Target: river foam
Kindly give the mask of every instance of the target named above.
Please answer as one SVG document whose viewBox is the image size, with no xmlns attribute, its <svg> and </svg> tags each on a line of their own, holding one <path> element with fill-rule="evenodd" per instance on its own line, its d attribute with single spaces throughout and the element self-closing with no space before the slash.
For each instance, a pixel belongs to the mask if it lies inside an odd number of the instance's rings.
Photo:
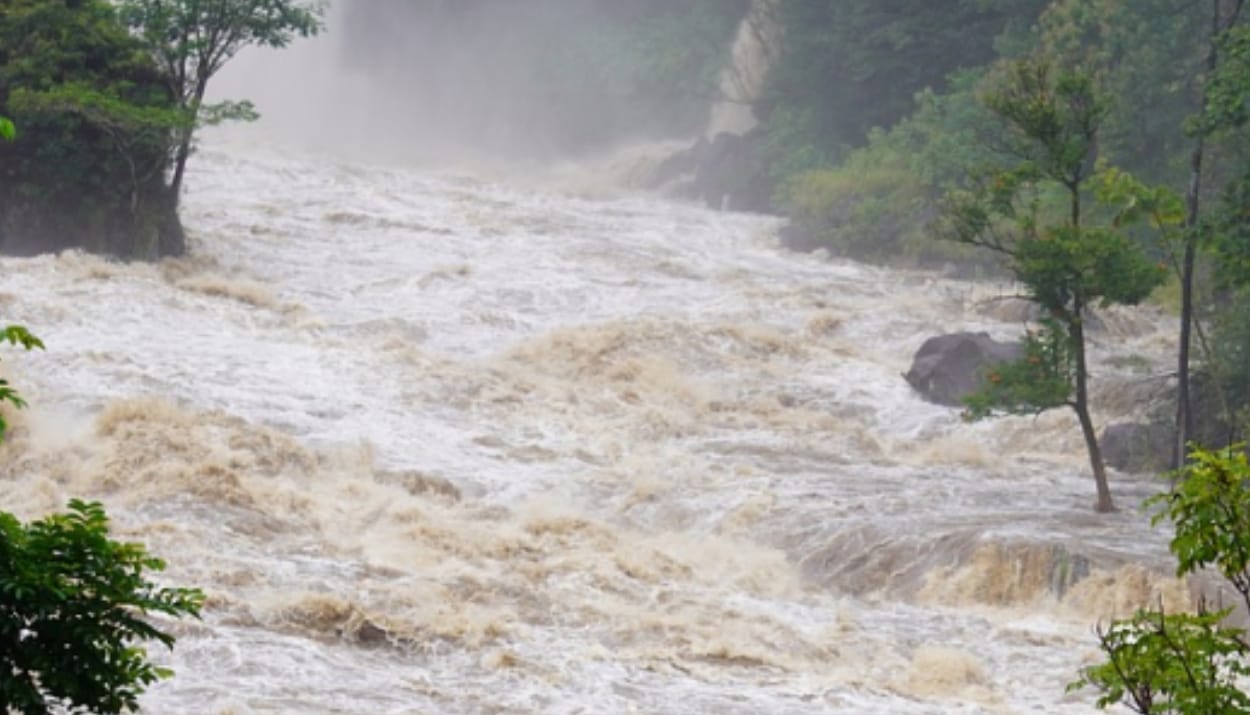
<svg viewBox="0 0 1250 715">
<path fill-rule="evenodd" d="M 460 175 L 440 175 L 210 144 L 195 161 L 185 208 L 194 257 L 155 265 L 124 264 L 75 253 L 1 261 L 0 308 L 45 338 L 47 352 L 5 355 L 5 369 L 33 402 L 4 447 L 0 497 L 26 519 L 58 508 L 73 495 L 104 501 L 121 536 L 143 541 L 170 563 L 169 582 L 202 586 L 210 596 L 202 623 L 176 624 L 175 677 L 144 696 L 148 712 L 772 712 L 1088 712 L 1088 704 L 1062 690 L 1091 652 L 1093 622 L 1158 600 L 1183 605 L 1188 589 L 1169 578 L 1163 539 L 1132 507 L 1158 486 L 1144 477 L 1113 476 L 1122 513 L 1097 516 L 1075 420 L 1062 413 L 965 425 L 954 410 L 923 403 L 900 377 L 918 344 L 935 332 L 968 328 L 1010 338 L 1021 323 L 993 299 L 1002 287 L 788 253 L 777 246 L 777 221 L 636 197 L 595 198 Z M 1168 324 L 1149 310 L 1107 315 L 1092 347 L 1100 381 L 1138 380 L 1140 366 L 1166 363 Z M 1133 409 L 1107 390 L 1099 418 Z"/>
</svg>

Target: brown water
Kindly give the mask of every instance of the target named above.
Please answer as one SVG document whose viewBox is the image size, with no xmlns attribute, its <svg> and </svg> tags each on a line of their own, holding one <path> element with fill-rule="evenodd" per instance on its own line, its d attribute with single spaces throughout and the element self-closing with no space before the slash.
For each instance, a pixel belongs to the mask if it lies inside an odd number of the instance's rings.
<svg viewBox="0 0 1250 715">
<path fill-rule="evenodd" d="M 27 323 L 49 344 L 47 353 L 5 356 L 5 365 L 32 402 L 3 453 L 2 503 L 30 518 L 80 496 L 104 501 L 122 536 L 143 541 L 170 562 L 170 582 L 203 587 L 210 596 L 203 623 L 176 624 L 175 678 L 145 696 L 146 711 L 164 713 L 626 713 L 1088 713 L 1090 697 L 1064 696 L 1064 686 L 1090 656 L 1094 621 L 1152 602 L 1184 603 L 1187 591 L 1167 576 L 1165 542 L 1133 507 L 1157 486 L 1144 477 L 1112 476 L 1122 513 L 1098 517 L 1075 420 L 1064 413 L 964 425 L 955 411 L 922 402 L 899 376 L 923 339 L 942 330 L 979 329 L 1008 338 L 1021 326 L 1000 320 L 999 285 L 978 285 L 787 252 L 777 246 L 775 221 L 640 198 L 579 198 L 557 190 L 280 155 L 221 145 L 198 155 L 186 212 L 195 258 L 152 265 L 125 265 L 77 254 L 0 261 L 3 317 Z M 1147 310 L 1109 314 L 1094 339 L 1095 377 L 1104 384 L 1138 379 L 1131 366 L 1166 364 L 1171 321 Z"/>
</svg>

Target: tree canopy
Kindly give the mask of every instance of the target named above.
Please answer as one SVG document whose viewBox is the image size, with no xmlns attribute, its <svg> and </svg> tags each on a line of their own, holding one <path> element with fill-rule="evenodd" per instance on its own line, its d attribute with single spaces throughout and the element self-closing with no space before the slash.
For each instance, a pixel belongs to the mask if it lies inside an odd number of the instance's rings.
<svg viewBox="0 0 1250 715">
<path fill-rule="evenodd" d="M 13 141 L 0 146 L 0 251 L 25 253 L 77 246 L 129 257 L 151 257 L 182 252 L 185 243 L 166 184 L 170 131 L 181 123 L 156 67 L 119 21 L 113 6 L 102 0 L 2 0 L 0 16 L 0 112 L 22 128 Z"/>
<path fill-rule="evenodd" d="M 133 30 L 155 60 L 162 80 L 175 106 L 184 113 L 183 121 L 174 133 L 172 145 L 173 170 L 171 188 L 175 202 L 180 193 L 196 127 L 201 124 L 236 119 L 252 120 L 258 116 L 249 101 L 227 101 L 205 106 L 204 99 L 209 81 L 245 46 L 283 48 L 296 38 L 316 35 L 322 28 L 323 6 L 290 0 L 119 0 L 118 7 L 122 21 Z"/>
<path fill-rule="evenodd" d="M 1093 306 L 1140 303 L 1162 282 L 1163 272 L 1123 230 L 1129 219 L 1137 214 L 1138 201 L 1157 197 L 1128 175 L 1098 165 L 1096 140 L 1109 110 L 1091 75 L 1078 69 L 1057 68 L 1045 60 L 1025 59 L 1006 66 L 999 85 L 983 100 L 1008 130 L 1002 141 L 1002 152 L 1015 163 L 1001 169 L 979 172 L 971 189 L 952 191 L 946 205 L 941 228 L 948 238 L 997 253 L 1045 317 L 1039 329 L 1026 334 L 1024 359 L 989 373 L 985 388 L 969 400 L 968 416 L 979 419 L 997 410 L 1020 414 L 1069 405 L 1076 413 L 1086 444 L 1098 494 L 1096 509 L 1109 512 L 1113 505 L 1089 406 L 1085 322 Z M 1091 200 L 1128 202 L 1134 212 L 1122 211 L 1113 220 L 1091 221 Z M 1042 199 L 1051 191 L 1062 197 L 1049 212 Z"/>
</svg>

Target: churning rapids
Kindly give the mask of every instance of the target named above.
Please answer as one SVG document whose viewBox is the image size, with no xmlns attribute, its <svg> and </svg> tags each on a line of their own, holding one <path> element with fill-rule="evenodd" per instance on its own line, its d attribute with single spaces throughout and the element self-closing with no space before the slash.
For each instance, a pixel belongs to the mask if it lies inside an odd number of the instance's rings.
<svg viewBox="0 0 1250 715">
<path fill-rule="evenodd" d="M 782 251 L 775 221 L 636 196 L 585 197 L 554 189 L 252 151 L 218 142 L 196 156 L 185 213 L 195 256 L 154 265 L 124 265 L 77 253 L 1 261 L 0 309 L 44 338 L 46 353 L 4 355 L 5 366 L 32 403 L 1 455 L 0 499 L 26 519 L 61 507 L 73 495 L 103 500 L 121 537 L 142 541 L 171 564 L 164 577 L 210 594 L 203 622 L 168 624 L 180 638 L 174 654 L 159 653 L 178 673 L 143 699 L 149 713 L 812 713 L 1088 713 L 1092 693 L 1064 696 L 1064 686 L 1093 654 L 1093 623 L 1161 598 L 1175 605 L 1189 594 L 1168 576 L 1165 540 L 1134 507 L 1158 485 L 1144 477 L 1113 477 L 1122 513 L 1097 516 L 1079 432 L 1066 412 L 965 425 L 954 410 L 923 403 L 900 377 L 923 338 L 945 330 L 982 329 L 1004 338 L 1020 332 L 994 298 L 1003 289 Z M 1094 346 L 1098 379 L 1126 384 L 1169 358 L 1171 319 L 1145 310 L 1104 315 Z M 1110 390 L 1101 395 L 1099 418 L 1125 408 Z"/>
</svg>

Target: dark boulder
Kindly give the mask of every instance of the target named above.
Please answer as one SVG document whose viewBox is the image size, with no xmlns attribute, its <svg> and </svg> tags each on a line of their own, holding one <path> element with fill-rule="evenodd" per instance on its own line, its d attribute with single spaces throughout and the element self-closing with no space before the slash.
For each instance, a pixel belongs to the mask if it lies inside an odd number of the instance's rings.
<svg viewBox="0 0 1250 715">
<path fill-rule="evenodd" d="M 709 207 L 738 211 L 768 212 L 771 204 L 771 186 L 762 149 L 762 136 L 757 130 L 744 135 L 721 133 L 712 138 L 710 142 L 701 142 L 692 149 L 695 156 L 694 178 L 690 190 L 695 197 L 705 202 Z"/>
<path fill-rule="evenodd" d="M 652 169 L 641 183 L 644 188 L 665 189 L 683 197 L 700 201 L 715 209 L 765 213 L 771 210 L 772 184 L 762 149 L 762 136 L 757 130 L 744 135 L 720 133 L 710 139 L 702 137 L 693 145 L 666 158 Z"/>
<path fill-rule="evenodd" d="M 708 143 L 706 138 L 700 137 L 698 141 L 689 148 L 671 155 L 662 161 L 653 171 L 645 183 L 645 188 L 658 189 L 675 183 L 684 179 L 691 181 L 697 170 L 700 158 L 707 149 Z"/>
<path fill-rule="evenodd" d="M 926 340 L 914 357 L 911 368 L 903 377 L 930 402 L 951 406 L 960 406 L 964 397 L 976 391 L 981 382 L 984 367 L 1022 358 L 1022 347 L 1020 343 L 1005 343 L 994 340 L 985 333 L 963 332 L 932 337 Z"/>
<path fill-rule="evenodd" d="M 793 251 L 803 253 L 810 253 L 822 248 L 831 249 L 830 243 L 816 232 L 792 220 L 780 229 L 779 240 L 782 246 Z"/>
<path fill-rule="evenodd" d="M 1117 423 L 1109 425 L 1104 429 L 1100 442 L 1103 459 L 1108 466 L 1124 472 L 1161 472 L 1169 469 L 1175 432 L 1173 425 L 1158 423 Z"/>
</svg>

